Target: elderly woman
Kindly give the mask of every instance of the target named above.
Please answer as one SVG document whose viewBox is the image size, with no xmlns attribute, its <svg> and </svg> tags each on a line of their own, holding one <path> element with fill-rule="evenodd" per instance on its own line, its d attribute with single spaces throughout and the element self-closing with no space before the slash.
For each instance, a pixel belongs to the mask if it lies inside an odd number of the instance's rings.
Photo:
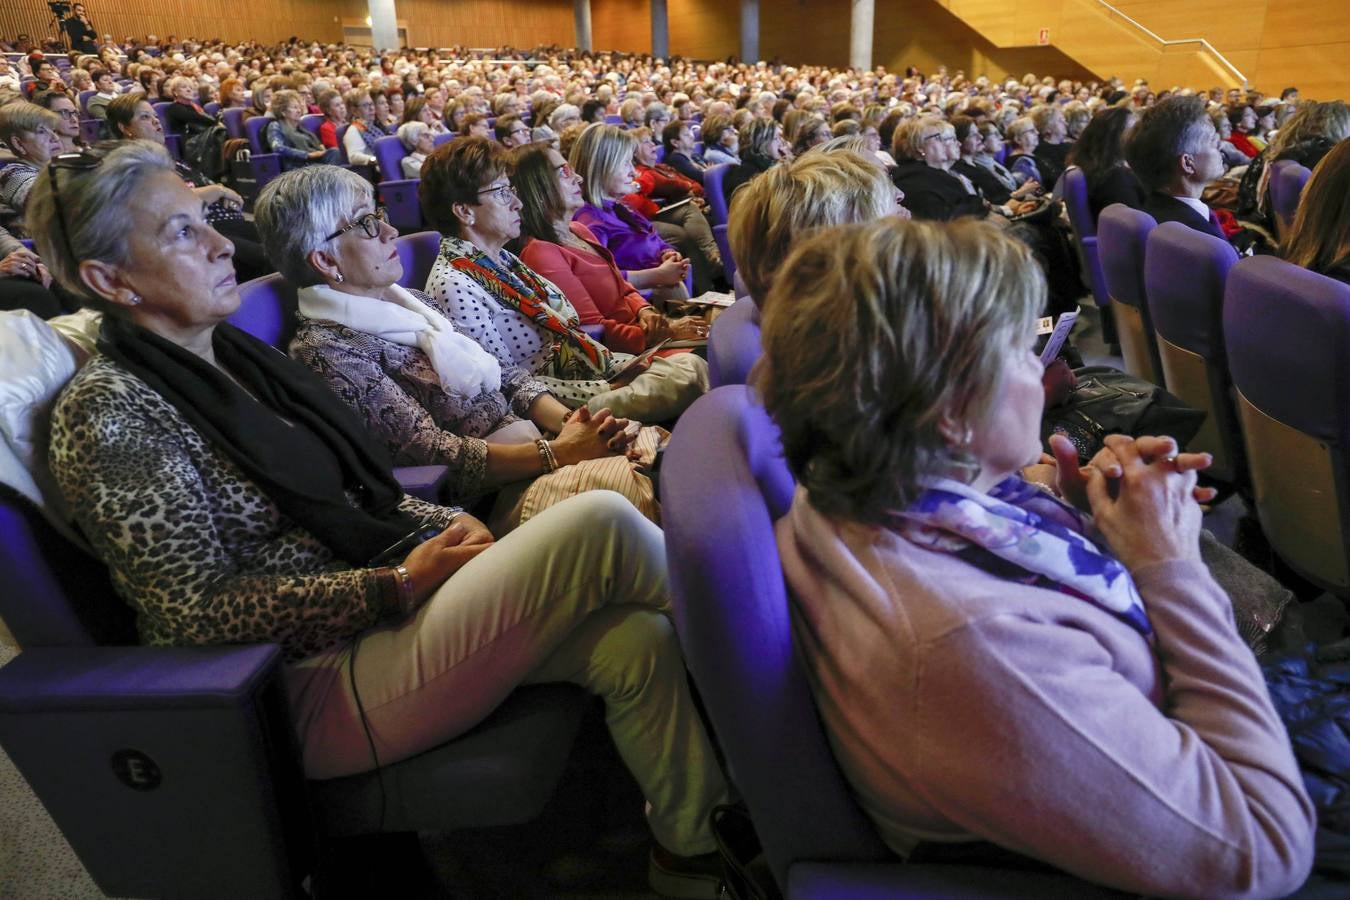
<svg viewBox="0 0 1350 900">
<path fill-rule="evenodd" d="M 916 218 L 945 220 L 966 216 L 984 217 L 988 212 L 986 203 L 970 180 L 951 173 L 952 165 L 960 159 L 961 148 L 953 126 L 939 118 L 925 116 L 903 122 L 897 127 L 893 139 L 893 154 L 898 162 L 891 174 L 894 184 L 905 193 L 905 205 Z"/>
<path fill-rule="evenodd" d="M 61 153 L 77 152 L 83 145 L 80 127 L 80 115 L 77 105 L 70 95 L 60 91 L 47 91 L 34 94 L 33 102 L 56 115 L 58 119 L 55 131 L 61 142 Z"/>
<path fill-rule="evenodd" d="M 234 265 L 241 280 L 248 280 L 275 272 L 264 253 L 256 227 L 244 216 L 244 201 L 235 191 L 214 181 L 185 162 L 175 160 L 174 168 L 205 204 L 205 217 L 212 227 L 234 242 Z M 115 140 L 145 140 L 163 146 L 165 142 L 163 128 L 159 118 L 141 93 L 121 96 L 107 106 L 107 122 Z"/>
<path fill-rule="evenodd" d="M 374 151 L 375 142 L 380 138 L 390 134 L 379 121 L 375 104 L 369 92 L 363 89 L 353 89 L 344 96 L 344 103 L 351 116 L 350 125 L 342 139 L 347 158 L 351 164 L 361 166 L 374 166 L 377 161 Z"/>
<path fill-rule="evenodd" d="M 246 108 L 245 119 L 261 115 L 270 115 L 271 102 L 274 91 L 272 77 L 263 77 L 253 80 L 251 87 L 250 105 Z"/>
<path fill-rule="evenodd" d="M 704 173 L 709 166 L 695 151 L 695 142 L 689 122 L 682 120 L 676 120 L 666 126 L 661 133 L 662 146 L 666 152 L 662 162 L 674 169 L 686 178 L 702 186 Z"/>
<path fill-rule="evenodd" d="M 975 158 L 987 141 L 971 117 L 959 115 L 952 117 L 951 122 L 959 144 L 960 157 L 952 166 L 950 171 L 971 181 L 986 199 L 996 204 L 1004 204 L 1010 200 L 1033 196 L 1040 186 L 1037 182 L 1029 181 L 1021 185 L 1011 187 L 991 169 L 980 164 Z"/>
<path fill-rule="evenodd" d="M 574 491 L 605 485 L 624 492 L 655 516 L 654 492 L 644 476 L 635 473 L 621 454 L 629 442 L 622 423 L 605 411 L 593 418 L 587 411 L 570 412 L 524 369 L 505 369 L 472 339 L 458 333 L 429 297 L 396 284 L 404 270 L 394 244 L 398 232 L 386 222 L 367 181 L 349 170 L 325 165 L 297 170 L 271 181 L 258 198 L 256 216 L 270 257 L 298 289 L 299 324 L 289 354 L 315 371 L 361 419 L 397 465 L 447 465 L 447 492 L 461 501 L 500 491 L 490 523 L 498 536 Z"/>
<path fill-rule="evenodd" d="M 182 75 L 169 79 L 168 88 L 173 97 L 173 103 L 167 108 L 165 116 L 171 133 L 185 135 L 214 127 L 217 123 L 215 119 L 205 113 L 197 98 L 198 85 L 194 79 Z"/>
<path fill-rule="evenodd" d="M 1127 107 L 1115 107 L 1102 111 L 1091 121 L 1075 143 L 1068 157 L 1068 164 L 1081 168 L 1086 179 L 1088 202 L 1094 222 L 1105 207 L 1118 203 L 1137 209 L 1142 209 L 1147 195 L 1140 181 L 1124 160 L 1124 141 L 1137 118 L 1133 110 Z"/>
<path fill-rule="evenodd" d="M 739 131 L 739 147 L 742 161 L 726 172 L 723 179 L 724 202 L 731 208 L 733 196 L 738 189 L 782 160 L 791 157 L 790 146 L 784 138 L 782 126 L 772 118 L 755 117 Z"/>
<path fill-rule="evenodd" d="M 271 100 L 272 121 L 268 123 L 263 132 L 263 141 L 270 151 L 279 155 L 282 169 L 289 170 L 306 165 L 323 163 L 336 164 L 340 159 L 340 153 L 335 149 L 325 148 L 318 138 L 301 126 L 301 120 L 305 114 L 305 105 L 300 93 L 287 89 L 276 91 Z"/>
<path fill-rule="evenodd" d="M 729 115 L 711 115 L 703 122 L 701 135 L 704 145 L 704 159 L 710 165 L 726 164 L 737 165 L 741 162 L 739 154 L 739 136 Z"/>
<path fill-rule="evenodd" d="M 33 214 L 38 243 L 64 285 L 104 311 L 100 352 L 70 381 L 52 412 L 50 467 L 81 531 L 105 565 L 120 596 L 136 611 L 141 640 L 158 646 L 275 641 L 285 652 L 284 682 L 307 776 L 322 779 L 357 773 L 414 756 L 470 729 L 521 683 L 572 679 L 605 698 L 611 733 L 645 793 L 661 872 L 688 871 L 715 845 L 706 818 L 727 792 L 688 690 L 678 646 L 665 613 L 665 559 L 660 532 L 620 497 L 598 491 L 560 503 L 496 543 L 481 522 L 455 508 L 433 505 L 401 494 L 384 451 L 314 373 L 224 322 L 240 305 L 228 242 L 204 222 L 200 201 L 178 176 L 163 148 L 132 141 L 43 173 L 35 189 Z"/>
<path fill-rule="evenodd" d="M 36 104 L 16 100 L 0 107 L 0 142 L 14 155 L 14 159 L 0 171 L 0 225 L 18 237 L 27 237 L 24 225 L 24 211 L 28 195 L 41 169 L 52 158 L 62 152 L 62 142 L 57 132 L 59 117 Z"/>
<path fill-rule="evenodd" d="M 444 235 L 441 250 L 427 280 L 426 291 L 461 331 L 476 339 L 505 368 L 522 368 L 539 376 L 539 380 L 570 409 L 585 406 L 594 414 L 607 407 L 617 416 L 644 421 L 672 420 L 707 388 L 705 369 L 653 363 L 650 370 L 625 369 L 630 357 L 614 353 L 582 331 L 579 314 L 561 291 L 504 248 L 521 234 L 521 205 L 507 177 L 508 156 L 498 143 L 480 138 L 460 138 L 436 148 L 423 168 L 419 191 L 425 214 Z"/>
<path fill-rule="evenodd" d="M 345 101 L 340 92 L 330 89 L 321 92 L 317 98 L 317 103 L 324 120 L 319 124 L 318 135 L 321 144 L 327 148 L 334 149 L 338 147 L 337 130 L 343 125 L 347 124 L 347 109 Z"/>
<path fill-rule="evenodd" d="M 497 117 L 493 129 L 494 137 L 507 148 L 512 149 L 524 146 L 532 142 L 532 132 L 530 126 L 521 119 L 519 115 L 511 113 Z"/>
<path fill-rule="evenodd" d="M 1006 134 L 1011 149 L 1004 163 L 1021 185 L 1029 181 L 1035 181 L 1041 185 L 1052 184 L 1042 177 L 1037 151 L 1041 140 L 1040 134 L 1033 119 L 1021 116 L 1009 125 Z"/>
<path fill-rule="evenodd" d="M 688 298 L 683 278 L 692 262 L 665 241 L 649 219 L 618 201 L 637 187 L 634 154 L 637 148 L 636 138 L 616 126 L 592 125 L 586 127 L 571 149 L 569 162 L 583 180 L 583 191 L 586 202 L 576 217 L 610 250 L 627 280 L 640 290 L 655 290 L 654 297 L 662 302 Z M 695 278 L 696 292 L 702 293 Z"/>
<path fill-rule="evenodd" d="M 221 110 L 235 108 L 247 108 L 245 84 L 240 78 L 229 78 L 221 82 L 220 89 L 220 106 Z"/>
<path fill-rule="evenodd" d="M 572 219 L 584 203 L 580 178 L 558 152 L 546 146 L 536 145 L 519 150 L 513 160 L 511 181 L 522 204 L 521 261 L 562 290 L 577 311 L 583 325 L 600 324 L 604 327 L 602 342 L 611 349 L 636 354 L 666 337 L 682 340 L 706 338 L 707 328 L 702 319 L 691 317 L 670 322 L 624 280 L 610 253 L 583 224 Z M 702 360 L 686 363 L 702 369 Z"/>
<path fill-rule="evenodd" d="M 634 153 L 636 191 L 621 197 L 623 203 L 652 221 L 653 226 L 668 244 L 679 247 L 691 241 L 703 256 L 718 266 L 722 265 L 721 255 L 707 218 L 708 207 L 704 199 L 703 187 L 664 163 L 657 162 L 656 146 L 648 129 L 638 128 L 625 132 L 637 142 Z"/>
<path fill-rule="evenodd" d="M 396 132 L 400 142 L 408 152 L 401 162 L 402 175 L 408 179 L 419 178 L 422 166 L 430 153 L 435 149 L 434 134 L 428 125 L 419 121 L 403 123 Z"/>
<path fill-rule="evenodd" d="M 821 716 L 842 771 L 884 841 L 901 856 L 930 857 L 1020 854 L 1133 895 L 1283 897 L 1298 888 L 1310 870 L 1316 816 L 1252 653 L 1236 631 L 1231 604 L 1199 558 L 1200 507 L 1192 495 L 1204 455 L 1180 454 L 1171 438 L 1108 437 L 1113 464 L 1079 470 L 1074 450 L 1057 439 L 1060 496 L 1022 481 L 1017 470 L 1039 456 L 1042 366 L 1032 347 L 1045 285 L 1027 248 L 983 223 L 881 222 L 822 231 L 807 238 L 788 259 L 765 307 L 762 359 L 753 380 L 782 433 L 783 451 L 799 487 L 777 531 L 793 622 Z"/>
<path fill-rule="evenodd" d="M 793 155 L 798 156 L 813 148 L 824 144 L 834 136 L 829 124 L 823 116 L 808 114 L 797 123 L 792 142 Z"/>
</svg>

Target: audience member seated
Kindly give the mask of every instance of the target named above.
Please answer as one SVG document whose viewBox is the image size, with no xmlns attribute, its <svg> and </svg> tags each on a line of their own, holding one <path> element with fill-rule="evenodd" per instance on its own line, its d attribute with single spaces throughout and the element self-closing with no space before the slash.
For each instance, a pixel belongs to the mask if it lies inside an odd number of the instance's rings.
<svg viewBox="0 0 1350 900">
<path fill-rule="evenodd" d="M 973 183 L 983 196 L 992 203 L 1002 205 L 1013 199 L 1021 200 L 1035 195 L 1040 186 L 1037 181 L 1030 180 L 1017 187 L 1010 174 L 1007 182 L 996 173 L 993 168 L 980 164 L 977 157 L 987 141 L 971 117 L 957 115 L 951 119 L 960 150 L 960 158 L 951 167 L 951 172 L 963 176 Z"/>
<path fill-rule="evenodd" d="M 95 82 L 96 93 L 90 97 L 86 104 L 86 111 L 90 118 L 105 120 L 107 115 L 106 109 L 108 104 L 121 95 L 112 74 L 106 70 L 101 72 Z"/>
<path fill-rule="evenodd" d="M 44 319 L 59 315 L 68 311 L 52 290 L 51 275 L 37 254 L 23 246 L 19 241 L 0 226 L 0 312 L 25 309 Z"/>
<path fill-rule="evenodd" d="M 344 96 L 344 104 L 350 116 L 350 126 L 343 136 L 343 144 L 349 164 L 367 167 L 373 172 L 377 162 L 374 144 L 380 138 L 391 134 L 379 120 L 376 103 L 369 92 L 363 89 L 353 89 Z"/>
<path fill-rule="evenodd" d="M 891 215 L 909 216 L 902 203 L 906 199 L 891 182 L 885 169 L 868 157 L 851 151 L 816 152 L 776 166 L 745 186 L 730 213 L 729 238 L 739 274 L 756 306 L 762 308 L 775 278 L 796 243 L 813 229 L 842 224 L 870 222 Z"/>
<path fill-rule="evenodd" d="M 1067 156 L 1072 147 L 1072 142 L 1068 140 L 1068 125 L 1064 114 L 1059 106 L 1046 104 L 1034 107 L 1029 114 L 1039 138 L 1033 152 L 1040 176 L 1035 179 L 1048 188 L 1053 187 L 1065 169 Z"/>
<path fill-rule="evenodd" d="M 1205 111 L 1204 100 L 1198 96 L 1173 95 L 1143 111 L 1126 138 L 1125 153 L 1127 162 L 1147 192 L 1143 209 L 1159 223 L 1173 221 L 1226 240 L 1225 235 L 1212 211 L 1200 199 L 1205 187 L 1224 172 L 1217 132 Z"/>
<path fill-rule="evenodd" d="M 688 240 L 680 249 L 673 248 L 661 236 L 650 220 L 619 200 L 637 188 L 634 156 L 638 140 L 615 126 L 587 125 L 571 150 L 570 163 L 583 180 L 583 194 L 587 202 L 577 214 L 577 218 L 612 253 L 626 280 L 641 290 L 651 290 L 653 298 L 662 303 L 688 299 L 684 278 L 699 249 Z M 703 293 L 709 286 L 708 260 L 700 259 L 694 276 L 695 293 Z"/>
<path fill-rule="evenodd" d="M 1029 181 L 1034 181 L 1043 186 L 1053 186 L 1054 182 L 1047 181 L 1040 168 L 1040 161 L 1034 153 L 1040 144 L 1040 135 L 1033 120 L 1029 117 L 1020 117 L 1012 122 L 1007 129 L 1007 140 L 1011 147 L 1004 163 L 1021 185 Z"/>
<path fill-rule="evenodd" d="M 34 93 L 33 102 L 56 115 L 58 119 L 54 130 L 61 142 L 61 153 L 77 152 L 83 145 L 80 127 L 80 116 L 77 104 L 67 93 L 55 91 Z"/>
<path fill-rule="evenodd" d="M 812 114 L 808 114 L 800 119 L 790 137 L 793 156 L 799 156 L 811 149 L 827 142 L 834 136 L 827 121 L 824 117 Z"/>
<path fill-rule="evenodd" d="M 1285 258 L 1296 264 L 1350 284 L 1350 139 L 1343 139 L 1317 165 L 1304 189 L 1293 225 L 1285 241 Z"/>
<path fill-rule="evenodd" d="M 0 225 L 16 237 L 28 237 L 24 225 L 24 212 L 28 195 L 41 169 L 52 158 L 63 151 L 58 133 L 59 119 L 54 113 L 32 103 L 18 100 L 0 107 L 0 141 L 15 157 L 0 170 Z"/>
<path fill-rule="evenodd" d="M 270 152 L 279 154 L 282 170 L 288 170 L 311 164 L 336 164 L 341 158 L 336 148 L 326 148 L 318 139 L 300 124 L 306 108 L 300 94 L 296 90 L 277 90 L 271 98 L 272 121 L 268 123 L 263 132 L 263 142 Z"/>
<path fill-rule="evenodd" d="M 669 166 L 686 178 L 703 186 L 703 172 L 709 167 L 694 151 L 695 143 L 691 129 L 686 121 L 676 121 L 666 125 L 661 134 L 662 145 L 665 151 L 664 164 Z"/>
<path fill-rule="evenodd" d="M 708 116 L 702 124 L 701 135 L 704 145 L 704 159 L 709 166 L 723 164 L 738 165 L 741 161 L 739 154 L 739 136 L 730 116 Z"/>
<path fill-rule="evenodd" d="M 100 352 L 70 381 L 53 411 L 50 456 L 53 473 L 80 530 L 109 569 L 115 589 L 137 613 L 141 640 L 157 646 L 277 641 L 285 653 L 284 681 L 305 771 L 313 779 L 370 771 L 372 767 L 412 757 L 472 728 L 520 683 L 571 679 L 604 698 L 611 733 L 644 792 L 661 869 L 692 875 L 716 846 L 707 819 L 729 793 L 692 699 L 666 605 L 665 555 L 659 530 L 617 495 L 597 491 L 557 504 L 497 543 L 482 523 L 454 507 L 437 506 L 402 495 L 383 449 L 312 371 L 223 322 L 240 304 L 227 242 L 202 220 L 200 201 L 179 179 L 163 148 L 135 141 L 110 150 L 97 168 L 55 168 L 38 179 L 32 213 L 39 246 L 63 283 L 105 311 Z M 438 531 L 399 560 L 377 558 L 413 532 Z M 58 222 L 51 178 L 58 177 L 63 211 Z"/>
<path fill-rule="evenodd" d="M 1280 160 L 1292 160 L 1312 170 L 1333 147 L 1350 136 L 1350 106 L 1338 100 L 1328 102 L 1306 101 L 1286 124 L 1274 136 L 1270 144 L 1251 161 L 1240 182 L 1236 212 L 1243 221 L 1253 221 L 1273 233 L 1274 221 L 1269 189 L 1271 164 Z"/>
<path fill-rule="evenodd" d="M 488 116 L 481 113 L 471 112 L 464 115 L 462 127 L 457 134 L 466 137 L 481 137 L 486 138 L 491 136 L 491 129 L 488 122 Z M 435 129 L 433 121 L 433 132 Z"/>
<path fill-rule="evenodd" d="M 998 160 L 1004 149 L 1003 134 L 993 122 L 986 122 L 976 127 L 983 139 L 970 158 L 970 162 L 989 171 L 997 180 L 1003 189 L 1010 193 L 1029 184 L 1035 185 L 1028 190 L 1032 194 L 1041 186 L 1037 182 L 1019 181 L 1017 177 Z M 962 152 L 965 161 L 965 149 L 963 145 Z"/>
<path fill-rule="evenodd" d="M 1226 111 L 1221 107 L 1214 107 L 1209 113 L 1220 139 L 1219 149 L 1226 168 L 1246 165 L 1252 161 L 1231 142 L 1233 130 Z"/>
<path fill-rule="evenodd" d="M 263 77 L 253 82 L 251 90 L 250 104 L 246 109 L 245 120 L 258 116 L 271 116 L 271 103 L 274 90 L 271 77 Z"/>
<path fill-rule="evenodd" d="M 497 118 L 493 128 L 496 139 L 509 149 L 522 147 L 532 142 L 531 128 L 517 114 L 508 114 Z"/>
<path fill-rule="evenodd" d="M 770 118 L 756 117 L 740 129 L 738 141 L 742 161 L 726 172 L 723 178 L 724 201 L 730 212 L 734 195 L 739 188 L 790 155 L 790 146 L 785 139 L 781 124 Z"/>
<path fill-rule="evenodd" d="M 257 216 L 271 258 L 298 289 L 299 321 L 289 354 L 315 371 L 364 423 L 396 465 L 444 465 L 450 469 L 444 492 L 464 502 L 497 494 L 488 523 L 498 537 L 549 506 L 578 491 L 604 487 L 622 492 L 650 517 L 655 517 L 654 491 L 646 478 L 633 472 L 623 454 L 630 441 L 622 421 L 603 411 L 592 419 L 588 411 L 570 412 L 525 370 L 503 368 L 471 338 L 458 333 L 429 297 L 396 284 L 404 270 L 394 244 L 398 234 L 375 205 L 369 182 L 347 170 L 328 166 L 301 169 L 270 181 L 258 199 Z M 584 473 L 567 469 L 585 463 Z M 562 468 L 558 478 L 542 478 Z"/>
<path fill-rule="evenodd" d="M 953 127 L 942 119 L 927 116 L 902 122 L 894 133 L 892 152 L 898 164 L 891 174 L 892 181 L 905 195 L 905 206 L 915 218 L 945 220 L 966 216 L 984 217 L 988 212 L 986 204 L 972 184 L 949 171 L 960 156 L 960 148 Z"/>
<path fill-rule="evenodd" d="M 419 121 L 405 123 L 399 126 L 397 133 L 400 142 L 409 153 L 401 160 L 401 168 L 404 179 L 419 179 L 421 169 L 427 157 L 435 148 L 434 135 L 429 126 Z"/>
<path fill-rule="evenodd" d="M 620 201 L 652 221 L 653 226 L 668 244 L 679 248 L 692 242 L 706 258 L 722 266 L 721 254 L 707 219 L 708 208 L 701 185 L 685 177 L 668 165 L 656 161 L 656 147 L 648 130 L 644 127 L 626 131 L 637 142 L 634 154 L 636 191 L 623 196 Z"/>
<path fill-rule="evenodd" d="M 346 104 L 340 92 L 330 89 L 321 92 L 316 100 L 323 118 L 318 130 L 318 137 L 323 146 L 330 149 L 336 149 L 338 145 L 337 132 L 338 128 L 347 123 L 347 111 Z"/>
<path fill-rule="evenodd" d="M 165 115 L 168 121 L 169 129 L 174 134 L 189 135 L 202 130 L 214 127 L 217 123 L 213 117 L 206 115 L 203 108 L 197 101 L 197 86 L 193 79 L 183 76 L 178 76 L 168 80 L 168 87 L 173 97 L 173 102 L 167 109 Z"/>
<path fill-rule="evenodd" d="M 219 101 L 221 110 L 232 109 L 242 109 L 247 107 L 246 88 L 244 82 L 237 78 L 228 78 L 220 83 L 220 92 Z"/>
<path fill-rule="evenodd" d="M 579 315 L 561 291 L 504 248 L 520 234 L 522 206 L 506 175 L 510 158 L 499 143 L 480 138 L 460 138 L 436 148 L 423 167 L 419 191 L 425 216 L 444 235 L 440 252 L 427 280 L 426 292 L 459 330 L 476 340 L 504 369 L 521 368 L 536 375 L 552 394 L 570 408 L 587 407 L 593 415 L 608 407 L 618 417 L 650 422 L 670 421 L 707 389 L 706 366 L 698 368 L 652 364 L 651 371 L 622 371 L 632 357 L 614 353 L 582 331 Z"/>
<path fill-rule="evenodd" d="M 765 308 L 762 358 L 752 380 L 782 432 L 783 451 L 799 486 L 790 511 L 776 528 L 794 624 L 821 717 L 842 770 L 868 816 L 895 853 L 916 859 L 1008 860 L 1024 857 L 1126 892 L 1154 896 L 1287 896 L 1301 886 L 1311 867 L 1315 813 L 1254 657 L 1234 627 L 1232 605 L 1199 558 L 1200 507 L 1192 493 L 1207 456 L 1179 453 L 1171 438 L 1107 437 L 1113 464 L 1079 470 L 1074 447 L 1057 437 L 1060 496 L 1022 481 L 1017 471 L 1041 455 L 1042 363 L 1031 349 L 1046 287 L 1026 247 L 982 223 L 883 222 L 821 231 L 807 238 L 787 261 Z"/>
<path fill-rule="evenodd" d="M 234 243 L 233 263 L 241 280 L 249 280 L 275 271 L 264 252 L 255 225 L 245 218 L 243 200 L 237 192 L 212 180 L 186 162 L 175 160 L 172 165 L 182 178 L 194 191 L 205 205 L 205 217 L 214 228 Z M 108 105 L 108 124 L 117 140 L 145 140 L 164 146 L 163 124 L 142 93 L 123 95 Z"/>
<path fill-rule="evenodd" d="M 1257 115 L 1250 105 L 1242 105 L 1228 108 L 1227 114 L 1233 132 L 1228 141 L 1250 160 L 1260 152 L 1260 148 L 1253 143 L 1250 134 L 1255 129 L 1257 122 Z"/>
<path fill-rule="evenodd" d="M 583 325 L 603 324 L 602 342 L 612 350 L 636 354 L 664 339 L 695 340 L 707 338 L 707 323 L 694 316 L 670 321 L 623 278 L 610 253 L 583 224 L 572 219 L 584 203 L 580 178 L 558 152 L 542 144 L 519 149 L 512 160 L 511 182 L 522 204 L 520 259 L 563 292 L 576 310 Z"/>
<path fill-rule="evenodd" d="M 1115 107 L 1102 111 L 1091 121 L 1073 146 L 1068 158 L 1068 164 L 1083 170 L 1087 186 L 1088 202 L 1094 223 L 1104 208 L 1115 203 L 1121 203 L 1138 210 L 1144 206 L 1146 194 L 1138 178 L 1124 159 L 1124 141 L 1138 119 L 1130 107 Z"/>
</svg>

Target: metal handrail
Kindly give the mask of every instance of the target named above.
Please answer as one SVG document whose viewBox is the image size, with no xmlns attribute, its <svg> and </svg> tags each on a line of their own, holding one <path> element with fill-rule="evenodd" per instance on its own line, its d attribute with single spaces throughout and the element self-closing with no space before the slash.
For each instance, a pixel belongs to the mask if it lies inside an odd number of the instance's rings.
<svg viewBox="0 0 1350 900">
<path fill-rule="evenodd" d="M 1103 7 L 1116 17 L 1120 18 L 1162 45 L 1169 46 L 1193 43 L 1200 44 L 1217 58 L 1219 62 L 1237 77 L 1244 89 L 1248 86 L 1248 81 L 1245 75 L 1206 39 L 1202 38 L 1190 38 L 1170 40 L 1163 38 L 1130 16 L 1104 0 L 1093 0 L 1099 5 Z"/>
</svg>

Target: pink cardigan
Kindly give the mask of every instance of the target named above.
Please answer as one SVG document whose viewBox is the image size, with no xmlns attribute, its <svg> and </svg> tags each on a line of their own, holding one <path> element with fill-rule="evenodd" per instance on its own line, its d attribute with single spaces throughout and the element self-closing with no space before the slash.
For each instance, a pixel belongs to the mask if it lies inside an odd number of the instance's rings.
<svg viewBox="0 0 1350 900">
<path fill-rule="evenodd" d="M 778 523 L 778 541 L 793 602 L 793 627 L 831 743 L 854 792 L 890 847 L 904 855 L 918 842 L 987 840 L 1095 882 L 1141 894 L 1232 898 L 1284 896 L 1303 884 L 1311 867 L 1315 813 L 1255 660 L 1235 631 L 1230 602 L 1202 564 L 1175 560 L 1134 573 L 1155 629 L 1156 647 L 1110 614 L 1072 596 L 998 579 L 950 555 L 919 548 L 889 530 L 832 520 L 814 510 L 800 487 L 789 514 Z"/>
<path fill-rule="evenodd" d="M 639 323 L 639 311 L 650 304 L 620 275 L 609 253 L 585 225 L 573 221 L 571 228 L 574 234 L 592 244 L 601 254 L 600 258 L 562 245 L 531 239 L 519 255 L 531 269 L 548 279 L 561 290 L 576 309 L 583 324 L 603 323 L 605 329 L 602 342 L 612 350 L 637 354 L 646 348 L 646 335 Z"/>
</svg>

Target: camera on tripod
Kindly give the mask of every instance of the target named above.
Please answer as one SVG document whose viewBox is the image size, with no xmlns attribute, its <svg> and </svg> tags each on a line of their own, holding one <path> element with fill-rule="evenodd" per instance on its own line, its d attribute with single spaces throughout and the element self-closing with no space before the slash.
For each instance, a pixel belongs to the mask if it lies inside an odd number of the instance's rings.
<svg viewBox="0 0 1350 900">
<path fill-rule="evenodd" d="M 60 0 L 48 0 L 47 4 L 53 16 L 59 20 L 66 17 L 71 10 L 71 3 Z"/>
</svg>

